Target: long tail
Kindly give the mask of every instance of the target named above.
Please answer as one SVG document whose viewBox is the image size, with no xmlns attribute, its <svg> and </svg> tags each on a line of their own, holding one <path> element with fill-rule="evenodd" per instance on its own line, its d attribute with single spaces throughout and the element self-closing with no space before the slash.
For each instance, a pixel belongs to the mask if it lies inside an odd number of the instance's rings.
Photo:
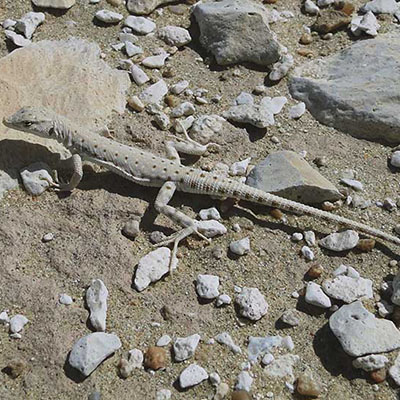
<svg viewBox="0 0 400 400">
<path fill-rule="evenodd" d="M 400 238 L 392 235 L 380 230 L 344 217 L 339 216 L 325 211 L 290 200 L 274 195 L 233 180 L 228 179 L 216 179 L 214 174 L 205 174 L 200 172 L 191 175 L 186 178 L 184 182 L 185 187 L 191 192 L 213 195 L 219 197 L 233 198 L 239 200 L 243 200 L 276 208 L 286 211 L 315 216 L 322 219 L 343 225 L 373 237 L 379 238 L 400 246 Z"/>
</svg>

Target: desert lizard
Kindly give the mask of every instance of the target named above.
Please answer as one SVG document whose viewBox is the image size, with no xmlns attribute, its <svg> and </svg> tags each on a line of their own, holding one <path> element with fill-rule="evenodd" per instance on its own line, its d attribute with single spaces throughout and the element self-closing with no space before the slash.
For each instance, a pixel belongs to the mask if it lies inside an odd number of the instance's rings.
<svg viewBox="0 0 400 400">
<path fill-rule="evenodd" d="M 202 228 L 201 224 L 168 204 L 176 190 L 184 192 L 248 201 L 291 212 L 306 214 L 347 226 L 366 234 L 400 245 L 400 238 L 394 236 L 364 224 L 315 208 L 265 192 L 229 178 L 223 178 L 217 173 L 208 172 L 182 165 L 177 152 L 199 155 L 205 154 L 209 145 L 202 145 L 193 141 L 184 130 L 185 138 L 177 141 L 168 141 L 166 145 L 168 158 L 163 158 L 137 148 L 121 144 L 113 140 L 94 133 L 85 131 L 66 118 L 58 115 L 45 108 L 24 107 L 8 118 L 4 118 L 3 123 L 10 128 L 35 134 L 41 137 L 55 139 L 70 150 L 73 173 L 69 182 L 65 184 L 51 182 L 56 191 L 72 191 L 82 179 L 82 158 L 100 165 L 140 185 L 157 187 L 161 188 L 155 201 L 155 209 L 168 217 L 183 228 L 159 245 L 174 243 L 171 260 L 175 258 L 178 244 L 184 238 L 194 233 L 207 240 L 207 231 Z"/>
</svg>

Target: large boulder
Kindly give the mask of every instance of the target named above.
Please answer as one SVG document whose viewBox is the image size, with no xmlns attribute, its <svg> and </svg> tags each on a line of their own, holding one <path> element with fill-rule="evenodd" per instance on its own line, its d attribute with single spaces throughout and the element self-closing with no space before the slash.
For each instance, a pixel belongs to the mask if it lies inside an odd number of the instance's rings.
<svg viewBox="0 0 400 400">
<path fill-rule="evenodd" d="M 358 42 L 346 49 L 334 55 L 321 60 L 314 60 L 299 67 L 295 70 L 289 84 L 290 92 L 294 98 L 304 101 L 312 115 L 321 122 L 357 137 L 371 140 L 396 144 L 400 143 L 400 119 L 398 94 L 400 90 L 400 35 L 383 35 L 374 39 Z"/>
<path fill-rule="evenodd" d="M 218 2 L 198 3 L 193 9 L 193 14 L 200 28 L 200 41 L 203 47 L 215 56 L 216 62 L 220 65 L 226 65 L 247 62 L 265 66 L 277 62 L 280 56 L 280 47 L 268 25 L 268 14 L 265 8 L 261 5 L 250 0 L 223 0 Z"/>
</svg>

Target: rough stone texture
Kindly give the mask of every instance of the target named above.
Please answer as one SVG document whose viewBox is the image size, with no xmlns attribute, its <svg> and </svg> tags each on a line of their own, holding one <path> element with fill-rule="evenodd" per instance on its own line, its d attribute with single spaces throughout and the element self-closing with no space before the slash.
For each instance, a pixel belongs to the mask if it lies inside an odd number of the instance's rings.
<svg viewBox="0 0 400 400">
<path fill-rule="evenodd" d="M 356 279 L 352 277 L 342 275 L 332 280 L 325 280 L 322 285 L 323 289 L 326 294 L 332 298 L 343 301 L 346 303 L 350 303 L 356 300 L 363 298 L 373 298 L 372 282 L 371 280 L 362 278 L 361 277 Z"/>
<path fill-rule="evenodd" d="M 324 201 L 335 201 L 342 197 L 334 185 L 315 170 L 300 156 L 297 153 L 289 151 L 280 151 L 271 154 L 254 168 L 250 173 L 246 181 L 248 185 L 289 199 L 309 204 L 316 203 L 320 203 Z"/>
<path fill-rule="evenodd" d="M 333 233 L 320 240 L 319 243 L 320 246 L 329 250 L 339 252 L 349 250 L 355 248 L 359 240 L 359 236 L 358 233 L 352 230 L 347 230 L 342 232 Z"/>
<path fill-rule="evenodd" d="M 352 356 L 358 357 L 374 353 L 388 352 L 396 349 L 400 347 L 400 333 L 392 321 L 377 318 L 364 307 L 360 300 L 348 305 L 344 305 L 330 317 L 329 322 L 330 328 L 341 344 L 345 352 Z"/>
<path fill-rule="evenodd" d="M 84 376 L 88 376 L 109 356 L 121 347 L 121 341 L 115 334 L 108 334 L 101 332 L 95 332 L 79 339 L 74 345 L 70 353 L 68 361 L 71 366 L 81 372 Z"/>
<path fill-rule="evenodd" d="M 48 189 L 50 185 L 49 181 L 51 182 L 53 181 L 50 168 L 47 164 L 40 162 L 29 165 L 21 170 L 20 174 L 25 188 L 27 192 L 34 196 L 38 196 Z"/>
<path fill-rule="evenodd" d="M 292 96 L 306 103 L 307 108 L 316 119 L 323 123 L 360 138 L 391 143 L 400 143 L 400 117 L 397 111 L 398 103 L 396 99 L 399 91 L 400 57 L 400 35 L 382 35 L 374 39 L 358 42 L 346 49 L 332 56 L 309 62 L 295 69 L 289 85 Z"/>
<path fill-rule="evenodd" d="M 241 293 L 236 296 L 235 301 L 239 309 L 239 312 L 242 317 L 245 317 L 253 321 L 256 321 L 263 317 L 267 312 L 268 308 L 268 305 L 264 297 L 261 293 L 258 288 L 250 288 L 246 287 L 242 289 Z"/>
<path fill-rule="evenodd" d="M 365 371 L 372 371 L 380 369 L 385 367 L 385 365 L 389 362 L 388 358 L 382 355 L 376 355 L 372 354 L 364 357 L 360 357 L 356 359 L 352 362 L 352 364 L 355 368 L 359 368 L 364 370 Z"/>
<path fill-rule="evenodd" d="M 32 0 L 32 2 L 35 6 L 40 7 L 48 8 L 63 9 L 68 9 L 75 5 L 76 1 L 77 0 Z"/>
<path fill-rule="evenodd" d="M 207 379 L 208 379 L 208 374 L 203 368 L 196 364 L 191 364 L 182 371 L 179 377 L 179 383 L 181 388 L 184 389 L 198 384 Z"/>
<path fill-rule="evenodd" d="M 141 15 L 148 15 L 158 7 L 162 5 L 165 5 L 171 3 L 183 2 L 184 1 L 170 0 L 127 0 L 127 8 L 129 12 L 134 14 Z"/>
<path fill-rule="evenodd" d="M 180 362 L 188 359 L 193 356 L 201 338 L 199 334 L 194 334 L 184 338 L 177 338 L 173 345 L 175 361 Z"/>
<path fill-rule="evenodd" d="M 86 293 L 86 302 L 88 307 L 90 311 L 90 322 L 95 331 L 105 331 L 106 327 L 107 300 L 108 295 L 108 291 L 106 287 L 103 282 L 99 279 L 94 279 L 91 284 Z"/>
<path fill-rule="evenodd" d="M 24 48 L 16 50 L 0 60 L 0 90 L 2 94 L 0 101 L 0 119 L 11 114 L 25 105 L 47 107 L 81 125 L 90 127 L 96 122 L 104 125 L 108 120 L 113 110 L 121 113 L 125 110 L 126 98 L 126 92 L 130 85 L 130 81 L 126 72 L 115 70 L 109 67 L 105 62 L 100 59 L 100 49 L 97 44 L 74 38 L 64 41 L 41 41 Z"/>
<path fill-rule="evenodd" d="M 249 62 L 264 66 L 269 65 L 275 62 L 279 59 L 279 46 L 268 26 L 268 15 L 266 9 L 261 5 L 249 0 L 224 0 L 219 2 L 200 3 L 194 7 L 193 12 L 200 29 L 200 41 L 203 46 L 215 56 L 216 62 L 220 65 L 226 65 L 245 62 Z"/>
</svg>

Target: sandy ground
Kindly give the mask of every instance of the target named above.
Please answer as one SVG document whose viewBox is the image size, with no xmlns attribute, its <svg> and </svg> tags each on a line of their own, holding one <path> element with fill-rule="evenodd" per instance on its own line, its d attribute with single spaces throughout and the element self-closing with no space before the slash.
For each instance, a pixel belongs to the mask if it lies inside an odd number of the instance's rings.
<svg viewBox="0 0 400 400">
<path fill-rule="evenodd" d="M 22 313 L 30 319 L 21 340 L 11 340 L 5 328 L 0 328 L 0 369 L 13 359 L 25 360 L 28 368 L 15 381 L 4 373 L 0 373 L 0 399 L 84 399 L 94 389 L 100 391 L 105 399 L 153 399 L 158 388 L 172 389 L 174 399 L 211 399 L 214 389 L 207 382 L 185 392 L 179 391 L 175 382 L 180 373 L 188 363 L 168 363 L 167 369 L 153 374 L 139 370 L 126 380 L 118 378 L 116 366 L 123 351 L 136 347 L 144 350 L 166 332 L 172 337 L 200 333 L 202 340 L 195 354 L 195 361 L 211 372 L 216 370 L 232 389 L 246 355 L 235 355 L 223 346 L 206 344 L 207 340 L 224 331 L 228 332 L 245 351 L 248 336 L 291 335 L 301 362 L 295 373 L 309 369 L 323 386 L 324 399 L 384 400 L 397 398 L 397 391 L 390 381 L 381 383 L 377 392 L 362 373 L 352 368 L 349 360 L 327 326 L 327 314 L 319 312 L 292 298 L 291 293 L 304 287 L 304 274 L 311 265 L 298 255 L 301 245 L 289 241 L 289 235 L 296 231 L 313 229 L 319 237 L 335 229 L 327 223 L 311 218 L 288 215 L 286 225 L 276 221 L 264 210 L 244 204 L 222 214 L 229 233 L 213 240 L 210 246 L 194 237 L 180 247 L 181 258 L 177 272 L 138 294 L 132 287 L 132 279 L 137 260 L 152 250 L 148 235 L 156 229 L 170 234 L 176 227 L 164 217 L 157 216 L 152 206 L 157 190 L 144 189 L 110 173 L 88 166 L 83 181 L 72 194 L 60 196 L 50 192 L 34 199 L 21 189 L 11 191 L 0 203 L 0 309 L 10 309 L 10 314 Z M 263 132 L 235 127 L 228 123 L 215 139 L 222 147 L 222 151 L 196 161 L 195 166 L 213 165 L 221 161 L 228 164 L 249 157 L 255 164 L 271 152 L 283 149 L 307 152 L 307 161 L 325 154 L 329 164 L 319 171 L 336 185 L 343 169 L 354 169 L 365 186 L 364 197 L 373 200 L 398 199 L 399 177 L 387 168 L 388 147 L 354 138 L 318 123 L 307 113 L 298 121 L 289 120 L 286 109 L 277 116 L 277 125 Z M 221 102 L 197 107 L 202 114 L 222 113 L 241 91 L 251 91 L 265 80 L 266 71 L 239 66 L 223 69 L 195 60 L 203 54 L 196 41 L 167 61 L 177 74 L 167 80 L 170 84 L 182 79 L 189 79 L 192 87 L 209 89 L 207 98 L 222 94 Z M 107 331 L 117 333 L 124 346 L 118 353 L 106 361 L 86 380 L 78 382 L 66 364 L 67 355 L 76 340 L 89 332 L 83 296 L 88 285 L 93 278 L 102 278 L 109 291 Z M 98 27 L 91 21 L 96 10 L 110 7 L 103 0 L 95 7 L 82 0 L 64 15 L 46 14 L 46 21 L 36 32 L 34 40 L 63 39 L 72 35 L 95 41 L 102 47 L 109 65 L 116 66 L 121 54 L 110 50 L 110 44 L 115 42 L 119 27 Z M 266 317 L 254 324 L 239 322 L 233 306 L 218 309 L 212 304 L 200 304 L 193 284 L 199 273 L 213 273 L 221 278 L 221 292 L 234 296 L 233 285 L 256 287 L 265 295 L 270 307 Z M 325 270 L 320 282 L 342 263 L 352 266 L 364 277 L 373 279 L 376 294 L 381 282 L 397 272 L 388 262 L 399 255 L 383 245 L 368 253 L 352 252 L 339 256 L 315 248 L 316 260 Z M 164 133 L 153 126 L 148 115 L 127 111 L 123 116 L 115 116 L 109 125 L 118 141 L 142 147 L 163 155 Z M 56 168 L 58 157 L 44 146 L 5 138 L 0 143 L 0 168 L 23 167 L 34 161 L 45 161 Z M 295 53 L 303 24 L 310 24 L 314 19 L 300 13 L 300 1 L 278 1 L 276 9 L 294 11 L 295 19 L 272 26 L 280 41 L 294 54 L 297 66 L 307 60 Z M 356 210 L 343 206 L 338 213 L 390 231 L 398 220 L 398 212 L 390 213 L 374 206 L 366 210 Z M 258 364 L 252 370 L 254 377 L 252 392 L 255 399 L 264 399 L 271 390 L 277 399 L 292 399 L 282 380 L 269 379 Z M 211 198 L 177 194 L 171 203 L 193 217 L 202 208 L 221 205 Z M 351 40 L 346 32 L 338 32 L 330 42 L 318 39 L 308 46 L 316 56 L 326 56 L 349 45 Z M 10 17 L 17 18 L 32 9 L 29 1 L 3 0 L 0 5 L 0 20 Z M 226 252 L 230 241 L 247 236 L 251 239 L 251 253 L 239 259 L 231 259 Z M 297 308 L 303 311 L 300 327 L 282 330 L 277 322 L 284 309 Z M 179 17 L 167 9 L 155 20 L 160 27 L 171 24 L 189 27 L 189 10 Z M 141 216 L 141 233 L 134 242 L 121 235 L 121 227 L 136 215 Z M 268 89 L 271 96 L 289 94 L 284 80 Z M 68 307 L 58 304 L 58 295 L 66 292 L 74 298 L 74 304 Z M 144 38 L 141 42 L 146 50 L 158 47 L 160 43 Z M 55 240 L 45 244 L 40 238 L 47 232 L 55 233 Z M 223 248 L 224 256 L 219 261 L 211 253 L 215 247 Z M 398 29 L 389 20 L 383 23 L 382 32 Z M 0 44 L 0 55 L 4 57 L 8 52 L 3 35 Z M 65 23 L 71 19 L 77 22 L 77 27 L 65 29 Z M 233 223 L 239 223 L 243 230 L 236 234 L 232 229 Z M 270 136 L 279 137 L 280 145 L 271 141 Z M 162 311 L 166 306 L 169 311 L 166 320 Z M 120 12 L 127 16 L 128 12 L 121 7 Z M 367 307 L 374 309 L 372 300 Z"/>
</svg>

